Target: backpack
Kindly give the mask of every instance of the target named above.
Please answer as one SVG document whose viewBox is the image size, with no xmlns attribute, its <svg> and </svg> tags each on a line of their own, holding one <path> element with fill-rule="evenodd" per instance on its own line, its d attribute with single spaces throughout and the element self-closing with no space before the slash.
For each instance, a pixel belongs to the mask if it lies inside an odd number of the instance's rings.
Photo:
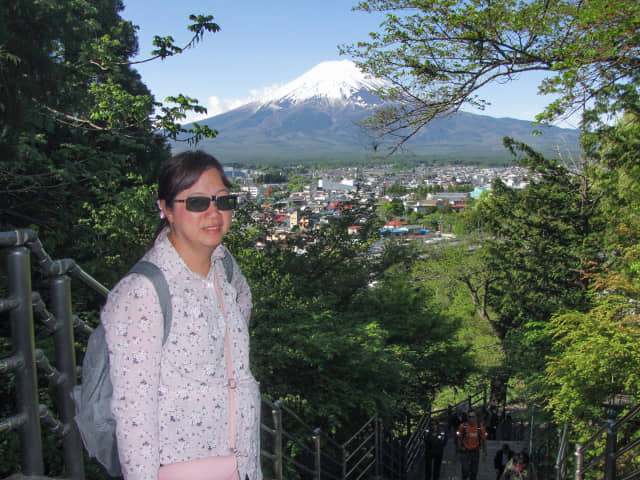
<svg viewBox="0 0 640 480">
<path fill-rule="evenodd" d="M 462 434 L 460 438 L 460 444 L 461 446 L 460 451 L 465 451 L 464 446 L 464 440 L 466 436 L 467 426 L 467 422 L 463 422 L 463 429 Z M 478 423 L 477 429 L 478 429 L 478 437 L 479 444 L 478 448 L 480 448 L 482 444 L 482 431 L 486 431 L 481 423 Z"/>
<path fill-rule="evenodd" d="M 74 387 L 71 395 L 75 406 L 75 421 L 88 455 L 97 459 L 105 468 L 108 474 L 115 477 L 121 475 L 121 468 L 118 455 L 116 436 L 116 423 L 111 410 L 111 404 L 113 389 L 110 378 L 109 359 L 103 324 L 101 323 L 90 335 L 82 366 L 82 384 Z M 163 345 L 168 337 L 171 321 L 171 299 L 168 285 L 161 269 L 151 262 L 140 260 L 126 274 L 137 273 L 146 276 L 152 283 L 158 296 L 163 316 L 164 324 Z M 222 260 L 228 281 L 231 282 L 233 274 L 233 260 L 227 250 Z"/>
</svg>

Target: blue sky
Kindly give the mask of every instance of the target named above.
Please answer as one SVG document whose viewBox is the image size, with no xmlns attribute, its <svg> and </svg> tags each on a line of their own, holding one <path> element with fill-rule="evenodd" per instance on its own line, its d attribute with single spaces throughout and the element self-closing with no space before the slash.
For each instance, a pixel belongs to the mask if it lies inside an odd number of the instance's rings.
<svg viewBox="0 0 640 480">
<path fill-rule="evenodd" d="M 146 58 L 153 48 L 151 43 L 154 35 L 172 35 L 179 45 L 184 45 L 191 37 L 186 28 L 189 14 L 212 14 L 221 28 L 221 32 L 207 35 L 197 47 L 173 58 L 137 65 L 137 69 L 157 100 L 180 93 L 196 98 L 209 109 L 208 117 L 244 102 L 255 93 L 293 80 L 323 61 L 346 59 L 338 53 L 338 46 L 368 39 L 368 33 L 377 30 L 383 16 L 350 11 L 357 0 L 124 0 L 125 8 L 121 16 L 139 26 L 140 58 Z M 483 113 L 497 117 L 508 117 L 531 120 L 550 99 L 536 95 L 536 87 L 544 76 L 532 74 L 508 85 L 498 85 L 485 89 L 482 93 L 493 104 Z"/>
</svg>

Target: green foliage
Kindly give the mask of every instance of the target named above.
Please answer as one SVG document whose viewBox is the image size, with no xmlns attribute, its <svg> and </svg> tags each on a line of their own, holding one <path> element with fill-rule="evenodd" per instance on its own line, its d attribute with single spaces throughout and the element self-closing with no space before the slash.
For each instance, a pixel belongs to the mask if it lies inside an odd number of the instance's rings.
<svg viewBox="0 0 640 480">
<path fill-rule="evenodd" d="M 390 246 L 381 257 L 372 257 L 366 253 L 375 237 L 376 223 L 364 210 L 355 209 L 327 227 L 289 240 L 287 246 L 269 242 L 264 250 L 255 251 L 255 240 L 266 238 L 267 232 L 258 225 L 244 222 L 244 216 L 237 218 L 225 244 L 232 249 L 251 285 L 254 303 L 252 319 L 252 367 L 266 395 L 274 399 L 283 399 L 311 424 L 329 432 L 353 433 L 370 415 L 379 414 L 391 421 L 400 421 L 407 415 L 418 415 L 424 410 L 440 385 L 462 383 L 468 363 L 464 347 L 456 338 L 457 323 L 447 318 L 431 301 L 431 291 L 410 284 L 406 271 L 412 252 Z M 357 223 L 364 218 L 362 233 L 356 238 L 346 233 L 346 226 Z"/>
<path fill-rule="evenodd" d="M 493 312 L 487 302 L 487 293 L 493 279 L 483 262 L 479 249 L 480 243 L 469 236 L 467 240 L 454 245 L 435 245 L 425 249 L 420 260 L 414 263 L 412 273 L 416 280 L 433 292 L 433 302 L 437 303 L 448 318 L 455 319 L 461 325 L 456 335 L 461 343 L 469 346 L 473 366 L 468 371 L 469 377 L 468 381 L 474 385 L 471 393 L 477 392 L 479 388 L 485 387 L 501 368 L 504 355 L 500 340 L 492 325 Z"/>
<path fill-rule="evenodd" d="M 578 419 L 589 420 L 600 417 L 604 411 L 602 406 L 607 399 L 618 394 L 633 394 L 640 391 L 640 361 L 638 315 L 634 307 L 630 306 L 628 298 L 618 295 L 604 295 L 598 305 L 586 314 L 572 313 L 555 316 L 548 326 L 548 333 L 553 338 L 554 346 L 546 367 L 544 381 L 547 386 L 547 401 L 557 420 L 574 422 Z"/>
<path fill-rule="evenodd" d="M 255 178 L 257 183 L 286 183 L 288 179 L 286 174 L 280 171 L 270 171 L 266 173 Z"/>
<path fill-rule="evenodd" d="M 503 340 L 512 368 L 524 375 L 536 375 L 543 367 L 544 355 L 550 346 L 544 341 L 541 331 L 554 313 L 567 308 L 582 310 L 588 307 L 586 274 L 596 256 L 594 247 L 598 242 L 598 231 L 603 228 L 594 211 L 599 198 L 592 190 L 587 179 L 588 167 L 581 172 L 573 172 L 541 157 L 524 146 L 509 144 L 516 151 L 523 151 L 522 164 L 530 168 L 532 173 L 531 183 L 524 190 L 513 190 L 499 181 L 494 182 L 492 196 L 480 202 L 478 207 L 485 231 L 493 236 L 484 242 L 483 253 L 487 267 L 493 279 L 488 291 L 487 301 L 495 312 L 492 322 L 499 337 Z"/>
<path fill-rule="evenodd" d="M 385 202 L 380 206 L 378 210 L 378 214 L 383 218 L 388 221 L 392 220 L 403 215 L 405 210 L 404 205 L 402 200 L 398 198 L 395 198 L 390 201 Z"/>
<path fill-rule="evenodd" d="M 165 107 L 158 104 L 132 68 L 130 59 L 138 50 L 136 27 L 118 16 L 124 5 L 118 0 L 91 2 L 85 0 L 36 2 L 0 0 L 0 184 L 4 186 L 0 206 L 1 228 L 31 227 L 39 230 L 51 253 L 57 256 L 68 256 L 78 229 L 77 219 L 83 216 L 84 208 L 100 210 L 99 202 L 108 201 L 108 195 L 129 188 L 133 177 L 140 177 L 148 184 L 154 179 L 156 168 L 169 154 L 164 137 L 153 133 L 160 128 L 168 137 L 186 133 L 176 122 L 183 119 L 186 111 L 204 112 L 194 99 L 180 95 L 167 99 L 177 107 Z M 175 47 L 169 36 L 160 42 L 154 56 L 161 58 L 179 53 L 196 44 L 205 34 L 219 29 L 210 16 L 192 16 L 189 28 L 194 38 L 184 47 Z M 195 125 L 188 139 L 193 141 L 216 134 L 213 130 Z"/>
<path fill-rule="evenodd" d="M 405 195 L 408 191 L 407 187 L 403 185 L 396 183 L 394 183 L 386 188 L 384 192 L 388 195 L 395 196 L 401 196 Z"/>
<path fill-rule="evenodd" d="M 303 190 L 304 186 L 310 184 L 309 180 L 305 177 L 297 175 L 293 175 L 288 179 L 287 191 L 292 192 L 298 192 Z"/>
<path fill-rule="evenodd" d="M 559 421 L 570 416 L 588 421 L 601 415 L 603 402 L 610 396 L 618 394 L 637 396 L 640 391 L 640 379 L 637 374 L 639 358 L 637 345 L 640 333 L 637 305 L 640 300 L 640 251 L 638 247 L 640 235 L 640 205 L 638 201 L 640 181 L 638 132 L 639 122 L 635 111 L 629 111 L 618 125 L 603 127 L 600 131 L 584 138 L 590 152 L 601 162 L 602 168 L 595 172 L 595 185 L 602 195 L 599 211 L 605 223 L 605 233 L 599 254 L 606 259 L 603 268 L 591 274 L 592 308 L 584 312 L 573 311 L 555 316 L 548 327 L 547 333 L 554 343 L 543 381 L 550 408 Z"/>
<path fill-rule="evenodd" d="M 483 86 L 492 83 L 505 83 L 527 72 L 536 71 L 548 72 L 548 77 L 540 84 L 540 91 L 557 96 L 537 118 L 542 121 L 550 121 L 586 108 L 585 122 L 593 123 L 622 111 L 637 98 L 640 77 L 637 70 L 638 30 L 640 7 L 633 0 L 551 0 L 537 0 L 522 2 L 507 0 L 470 2 L 462 0 L 368 0 L 359 2 L 355 9 L 367 12 L 387 12 L 378 32 L 371 33 L 369 40 L 343 47 L 343 51 L 359 59 L 359 64 L 367 71 L 392 81 L 394 86 L 385 96 L 399 101 L 396 106 L 382 111 L 369 123 L 380 136 L 390 135 L 403 142 L 428 122 L 467 105 L 483 108 L 487 102 L 478 93 Z"/>
<path fill-rule="evenodd" d="M 156 226 L 158 210 L 155 203 L 157 196 L 156 188 L 144 184 L 141 178 L 128 175 L 131 185 L 125 188 L 113 183 L 102 184 L 96 194 L 98 198 L 97 205 L 85 204 L 86 213 L 84 218 L 79 220 L 77 249 L 78 255 L 90 251 L 95 256 L 83 264 L 85 268 L 102 281 L 112 285 L 137 261 L 152 243 Z M 127 245 L 131 247 L 123 250 L 121 245 Z"/>
</svg>

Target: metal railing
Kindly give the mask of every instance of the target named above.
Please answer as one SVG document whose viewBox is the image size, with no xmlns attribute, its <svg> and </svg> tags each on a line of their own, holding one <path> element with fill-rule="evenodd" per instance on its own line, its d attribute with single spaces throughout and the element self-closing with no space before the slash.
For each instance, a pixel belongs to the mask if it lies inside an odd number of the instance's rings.
<svg viewBox="0 0 640 480">
<path fill-rule="evenodd" d="M 42 425 L 46 426 L 63 441 L 65 475 L 72 480 L 85 480 L 84 454 L 81 439 L 73 418 L 75 413 L 71 395 L 72 388 L 78 382 L 74 345 L 74 328 L 89 333 L 93 330 L 72 313 L 71 277 L 78 279 L 101 296 L 108 295 L 108 289 L 81 269 L 72 259 L 52 260 L 43 247 L 35 232 L 28 229 L 10 232 L 0 232 L 0 249 L 6 252 L 8 298 L 0 298 L 0 314 L 7 313 L 12 326 L 13 356 L 0 359 L 0 373 L 13 373 L 15 380 L 17 413 L 0 420 L 0 435 L 16 431 L 20 440 L 21 474 L 26 477 L 46 478 L 43 456 Z M 405 480 L 404 445 L 384 428 L 376 416 L 370 419 L 344 443 L 339 443 L 319 429 L 312 427 L 280 401 L 272 402 L 262 397 L 261 456 L 265 477 L 277 480 L 359 480 L 363 478 L 383 478 L 391 480 Z M 55 360 L 51 363 L 44 352 L 36 348 L 34 318 L 42 323 L 53 338 Z M 36 267 L 49 286 L 50 312 L 39 294 L 32 291 L 32 255 Z M 41 402 L 38 384 L 38 373 L 45 377 L 55 392 L 55 412 Z"/>
<path fill-rule="evenodd" d="M 568 431 L 567 424 L 563 429 L 556 464 L 556 480 L 566 480 L 573 470 L 575 480 L 582 480 L 590 477 L 607 480 L 631 480 L 640 478 L 640 404 L 638 404 L 619 420 L 609 420 L 590 438 L 584 443 L 575 445 L 575 452 L 572 454 L 569 448 Z"/>
</svg>

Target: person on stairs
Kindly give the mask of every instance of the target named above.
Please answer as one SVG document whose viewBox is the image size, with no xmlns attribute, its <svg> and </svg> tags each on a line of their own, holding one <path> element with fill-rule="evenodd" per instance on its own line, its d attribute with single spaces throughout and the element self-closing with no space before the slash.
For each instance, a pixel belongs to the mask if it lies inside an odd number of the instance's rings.
<svg viewBox="0 0 640 480">
<path fill-rule="evenodd" d="M 505 443 L 500 450 L 497 451 L 494 460 L 494 467 L 497 474 L 496 479 L 499 480 L 507 464 L 512 458 L 514 456 L 514 452 L 512 451 L 507 443 Z"/>
<path fill-rule="evenodd" d="M 231 225 L 237 201 L 221 164 L 211 155 L 198 151 L 187 151 L 170 158 L 160 167 L 158 183 L 159 230 L 153 246 L 142 258 L 160 267 L 168 284 L 172 314 L 167 341 L 163 340 L 164 319 L 158 296 L 150 280 L 139 274 L 126 275 L 111 291 L 101 316 L 109 352 L 110 374 L 113 390 L 112 406 L 120 462 L 125 480 L 263 480 L 260 465 L 260 388 L 249 368 L 249 322 L 252 306 L 249 286 L 239 267 L 222 242 Z"/>
<path fill-rule="evenodd" d="M 423 437 L 425 448 L 425 480 L 439 480 L 442 460 L 445 446 L 447 441 L 447 436 L 446 427 L 437 421 L 425 429 Z"/>
<path fill-rule="evenodd" d="M 477 478 L 480 456 L 480 450 L 482 447 L 483 461 L 486 461 L 487 451 L 487 435 L 485 427 L 479 424 L 477 414 L 474 409 L 470 409 L 467 415 L 467 422 L 460 423 L 457 434 L 457 444 L 462 472 L 462 480 L 476 480 Z"/>
<path fill-rule="evenodd" d="M 530 463 L 528 454 L 523 451 L 509 461 L 500 479 L 501 480 L 537 480 L 535 469 L 531 463 Z"/>
</svg>

